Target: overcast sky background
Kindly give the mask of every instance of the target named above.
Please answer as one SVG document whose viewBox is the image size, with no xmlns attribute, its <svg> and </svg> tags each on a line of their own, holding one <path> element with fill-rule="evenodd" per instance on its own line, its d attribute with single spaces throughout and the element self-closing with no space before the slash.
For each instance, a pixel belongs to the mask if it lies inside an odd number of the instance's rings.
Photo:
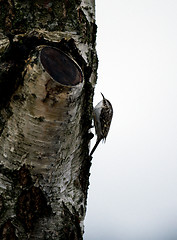
<svg viewBox="0 0 177 240">
<path fill-rule="evenodd" d="M 98 103 L 101 99 L 100 91 L 111 101 L 114 109 L 113 121 L 106 144 L 100 144 L 94 155 L 92 162 L 89 192 L 87 212 L 85 223 L 85 229 L 84 240 L 177 240 L 177 234 L 177 0 L 96 0 L 96 19 L 98 27 L 97 48 L 99 60 L 98 83 L 96 87 L 94 104 Z"/>
</svg>

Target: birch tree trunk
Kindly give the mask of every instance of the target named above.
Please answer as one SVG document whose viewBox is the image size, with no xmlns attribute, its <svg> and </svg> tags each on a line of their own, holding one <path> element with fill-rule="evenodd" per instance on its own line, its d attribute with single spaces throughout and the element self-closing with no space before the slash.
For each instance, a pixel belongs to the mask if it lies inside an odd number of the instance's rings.
<svg viewBox="0 0 177 240">
<path fill-rule="evenodd" d="M 81 240 L 83 235 L 83 222 L 85 217 L 90 165 L 89 150 L 89 143 L 92 136 L 90 132 L 92 120 L 92 104 L 94 87 L 96 80 L 97 60 L 95 48 L 96 29 L 94 0 L 40 0 L 32 1 L 10 0 L 0 0 L 0 139 L 0 239 L 16 240 L 37 239 Z"/>
</svg>

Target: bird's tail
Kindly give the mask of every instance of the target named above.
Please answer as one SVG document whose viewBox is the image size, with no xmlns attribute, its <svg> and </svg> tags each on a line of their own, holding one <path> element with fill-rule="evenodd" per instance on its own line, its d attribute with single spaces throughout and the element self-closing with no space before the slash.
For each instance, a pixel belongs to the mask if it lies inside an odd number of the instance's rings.
<svg viewBox="0 0 177 240">
<path fill-rule="evenodd" d="M 98 139 L 95 144 L 90 154 L 91 157 L 92 155 L 96 149 L 101 140 L 102 139 Z"/>
</svg>

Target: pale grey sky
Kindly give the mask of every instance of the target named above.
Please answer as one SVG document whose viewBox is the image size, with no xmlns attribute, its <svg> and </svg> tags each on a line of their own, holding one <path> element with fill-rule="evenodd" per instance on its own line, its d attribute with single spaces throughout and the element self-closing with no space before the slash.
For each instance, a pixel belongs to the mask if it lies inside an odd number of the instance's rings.
<svg viewBox="0 0 177 240">
<path fill-rule="evenodd" d="M 112 102 L 114 110 L 113 120 L 106 144 L 101 143 L 94 155 L 91 170 L 88 204 L 85 228 L 84 240 L 177 240 L 177 234 L 177 0 L 96 0 L 96 18 L 98 27 L 97 48 L 99 60 L 98 81 L 95 94 L 95 104 L 101 100 L 100 91 Z"/>
</svg>

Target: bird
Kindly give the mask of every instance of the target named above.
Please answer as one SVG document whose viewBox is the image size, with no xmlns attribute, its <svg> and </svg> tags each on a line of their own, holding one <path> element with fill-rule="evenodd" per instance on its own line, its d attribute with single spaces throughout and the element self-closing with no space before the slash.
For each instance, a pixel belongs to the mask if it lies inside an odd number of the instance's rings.
<svg viewBox="0 0 177 240">
<path fill-rule="evenodd" d="M 102 93 L 101 94 L 103 98 L 95 107 L 93 110 L 93 114 L 95 130 L 97 137 L 96 143 L 95 144 L 90 154 L 91 157 L 102 139 L 105 142 L 109 131 L 113 115 L 113 109 L 111 104 L 109 100 L 106 99 Z"/>
</svg>

